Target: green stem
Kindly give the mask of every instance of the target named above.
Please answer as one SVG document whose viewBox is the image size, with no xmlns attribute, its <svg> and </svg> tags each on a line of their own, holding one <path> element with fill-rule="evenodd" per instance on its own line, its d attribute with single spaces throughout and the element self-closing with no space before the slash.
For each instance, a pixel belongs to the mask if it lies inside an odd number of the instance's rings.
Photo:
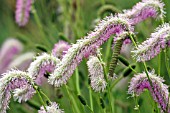
<svg viewBox="0 0 170 113">
<path fill-rule="evenodd" d="M 135 70 L 130 66 L 132 65 L 127 66 L 136 74 L 137 74 L 136 70 Z"/>
<path fill-rule="evenodd" d="M 162 53 L 161 51 L 158 57 L 158 75 L 162 74 L 161 73 L 161 61 Z M 164 24 L 164 18 L 161 18 L 162 24 Z"/>
<path fill-rule="evenodd" d="M 108 91 L 107 89 L 108 93 L 109 104 L 111 111 L 111 113 L 114 113 L 114 107 L 113 103 L 114 101 L 111 95 L 111 91 L 110 84 L 108 84 L 108 89 L 107 87 Z"/>
<path fill-rule="evenodd" d="M 169 57 L 167 57 L 167 47 L 164 52 L 165 58 L 165 65 L 169 76 L 170 78 L 170 74 L 169 63 Z"/>
<path fill-rule="evenodd" d="M 46 111 L 47 111 L 46 108 L 46 107 L 45 104 L 46 106 L 45 102 L 44 102 L 42 97 L 41 96 L 41 95 L 36 86 L 33 86 L 36 91 L 36 93 L 37 93 L 41 103 Z"/>
<path fill-rule="evenodd" d="M 154 91 L 154 90 L 151 79 L 150 78 L 148 72 L 147 67 L 145 62 L 143 62 L 144 67 L 145 71 L 146 74 L 149 82 L 151 86 L 153 91 Z"/>
<path fill-rule="evenodd" d="M 71 107 L 73 112 L 76 113 L 81 113 L 77 107 L 75 100 L 75 99 L 72 98 L 67 86 L 68 85 L 64 85 L 69 99 L 70 103 L 70 105 L 73 107 Z"/>
<path fill-rule="evenodd" d="M 92 109 L 87 105 L 85 106 L 92 112 L 90 113 L 94 113 Z"/>
<path fill-rule="evenodd" d="M 75 71 L 76 75 L 76 86 L 77 94 L 80 95 L 81 94 L 80 90 L 79 81 L 79 75 L 78 68 L 76 68 L 76 73 Z"/>
<path fill-rule="evenodd" d="M 102 62 L 102 66 L 104 71 L 104 75 L 105 79 L 108 84 L 107 86 L 108 98 L 110 108 L 111 112 L 112 113 L 114 113 L 114 108 L 113 103 L 114 101 L 111 95 L 110 89 L 111 91 L 110 87 L 110 83 L 109 83 L 107 74 L 106 69 L 104 66 L 104 65 Z M 98 55 L 100 61 L 103 62 L 102 60 L 101 55 Z"/>
<path fill-rule="evenodd" d="M 90 103 L 91 110 L 93 111 L 93 104 L 92 91 L 90 85 L 89 87 L 89 91 Z"/>
<path fill-rule="evenodd" d="M 152 88 L 153 89 L 152 83 L 149 76 L 146 64 L 143 60 L 144 69 L 145 67 L 145 72 L 147 76 L 149 82 Z M 137 48 L 137 45 L 133 38 L 131 34 L 129 34 L 130 37 L 132 41 L 136 48 Z M 155 90 L 153 90 L 153 91 L 154 91 Z"/>
<path fill-rule="evenodd" d="M 40 93 L 41 94 L 46 98 L 48 102 L 51 102 L 47 95 L 43 92 L 42 91 L 42 90 L 39 91 Z"/>
<path fill-rule="evenodd" d="M 119 81 L 123 79 L 123 75 L 121 76 L 115 80 L 113 84 L 111 85 L 110 89 L 112 89 Z"/>
<path fill-rule="evenodd" d="M 105 55 L 106 55 L 105 59 L 103 60 L 107 63 L 105 64 L 108 65 L 108 61 L 110 52 L 110 48 L 112 43 L 112 39 L 111 37 L 108 41 Z"/>
<path fill-rule="evenodd" d="M 162 57 L 161 53 L 161 51 L 158 57 L 158 75 L 160 75 L 161 69 L 161 55 Z"/>
<path fill-rule="evenodd" d="M 137 98 L 136 95 L 134 98 L 137 109 L 138 113 L 140 113 L 140 111 Z"/>
</svg>

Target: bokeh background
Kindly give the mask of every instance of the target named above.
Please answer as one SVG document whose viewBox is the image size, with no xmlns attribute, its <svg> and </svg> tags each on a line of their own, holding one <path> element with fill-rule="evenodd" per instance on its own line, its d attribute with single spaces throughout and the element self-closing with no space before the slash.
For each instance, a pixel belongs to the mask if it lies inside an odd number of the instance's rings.
<svg viewBox="0 0 170 113">
<path fill-rule="evenodd" d="M 43 51 L 39 49 L 38 50 L 37 45 L 40 45 L 44 47 L 50 52 L 55 44 L 60 40 L 64 40 L 70 43 L 75 43 L 77 39 L 84 37 L 91 29 L 92 31 L 98 20 L 110 14 L 110 13 L 114 14 L 120 12 L 125 9 L 131 9 L 133 5 L 134 5 L 141 0 L 35 0 L 33 6 L 28 24 L 24 27 L 20 27 L 16 24 L 15 19 L 16 0 L 1 0 L 0 7 L 0 47 L 6 39 L 11 38 L 15 38 L 22 42 L 24 46 L 24 52 L 32 51 L 36 53 L 40 53 Z M 135 103 L 133 99 L 127 94 L 127 90 L 130 79 L 133 74 L 132 74 L 121 81 L 116 86 L 113 91 L 113 95 L 115 100 L 115 113 L 135 113 L 138 112 L 134 110 Z M 44 84 L 43 89 L 52 100 L 57 101 L 66 113 L 71 113 L 70 108 L 71 107 L 68 103 L 67 96 L 64 89 L 65 88 L 57 89 L 47 84 Z M 153 32 L 155 28 L 161 24 L 160 20 L 151 19 L 147 19 L 147 20 L 137 25 L 135 28 L 139 42 L 143 41 Z M 88 96 L 88 75 L 86 63 L 86 59 L 80 64 L 79 69 L 81 91 L 83 95 L 89 103 Z M 139 104 L 141 113 L 149 113 L 154 112 L 153 107 L 155 104 L 152 100 L 148 91 L 146 91 L 139 97 Z M 37 112 L 37 110 L 30 108 L 28 104 L 24 103 L 20 104 L 12 101 L 11 98 L 12 103 L 10 103 L 10 109 L 7 113 L 30 113 Z M 166 13 L 165 22 L 170 22 L 170 0 L 162 0 L 165 4 L 165 9 Z M 164 61 L 162 61 L 161 74 L 165 79 L 166 84 L 170 84 L 170 80 L 164 67 Z M 157 57 L 147 63 L 152 68 L 157 72 Z M 132 63 L 136 62 L 131 58 L 128 48 L 123 54 Z M 68 83 L 74 92 L 75 87 L 74 80 L 74 75 Z M 119 62 L 119 67 L 115 70 L 119 74 L 125 67 Z M 102 46 L 103 59 L 104 59 L 105 51 L 107 43 Z M 137 67 L 138 72 L 142 72 L 143 68 L 141 64 L 138 64 Z M 38 98 L 34 95 L 33 101 L 38 105 L 40 105 Z M 94 102 L 97 101 L 97 93 L 94 93 Z M 97 103 L 95 107 L 95 112 L 98 113 L 98 107 Z M 110 62 L 110 58 L 108 58 L 106 62 Z M 73 94 L 76 99 L 76 93 L 73 92 Z M 89 112 L 88 111 L 85 107 L 85 112 Z M 127 46 L 129 49 L 132 46 Z M 36 11 L 36 14 L 33 12 Z M 106 10 L 103 9 L 106 8 Z"/>
</svg>

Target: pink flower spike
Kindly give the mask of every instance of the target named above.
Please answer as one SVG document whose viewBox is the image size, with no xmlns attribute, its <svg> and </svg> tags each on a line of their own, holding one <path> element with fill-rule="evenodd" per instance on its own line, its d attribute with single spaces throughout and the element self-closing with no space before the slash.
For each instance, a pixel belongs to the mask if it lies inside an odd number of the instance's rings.
<svg viewBox="0 0 170 113">
<path fill-rule="evenodd" d="M 25 26 L 28 22 L 30 16 L 30 12 L 31 8 L 32 0 L 16 0 L 16 8 L 15 17 L 16 23 L 20 26 Z"/>
<path fill-rule="evenodd" d="M 148 89 L 151 93 L 153 98 L 158 104 L 162 111 L 162 113 L 165 113 L 168 109 L 168 113 L 170 113 L 170 108 L 167 108 L 167 106 L 169 102 L 168 95 L 169 97 L 168 86 L 164 84 L 163 85 L 164 80 L 155 74 L 154 75 L 154 71 L 150 72 L 149 71 L 149 76 L 152 83 L 153 89 L 152 88 L 150 85 L 149 81 L 147 77 L 146 73 L 139 73 L 132 78 L 130 84 L 128 91 L 129 94 L 132 94 L 132 97 L 135 93 L 138 97 L 144 90 L 144 89 Z"/>
</svg>

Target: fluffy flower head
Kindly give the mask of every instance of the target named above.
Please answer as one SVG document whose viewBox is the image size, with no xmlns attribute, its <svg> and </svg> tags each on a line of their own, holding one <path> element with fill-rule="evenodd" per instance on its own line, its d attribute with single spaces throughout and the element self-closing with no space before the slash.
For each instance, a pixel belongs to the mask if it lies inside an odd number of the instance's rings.
<svg viewBox="0 0 170 113">
<path fill-rule="evenodd" d="M 77 40 L 77 43 L 72 45 L 71 48 L 70 47 L 67 53 L 66 53 L 61 61 L 57 66 L 57 67 L 54 72 L 49 78 L 49 83 L 53 85 L 58 87 L 62 85 L 67 83 L 67 81 L 70 77 L 79 63 L 82 61 L 83 57 L 87 58 L 88 57 L 96 52 L 96 49 L 102 45 L 103 43 L 109 39 L 111 35 L 116 34 L 114 35 L 118 35 L 124 31 L 133 31 L 133 28 L 130 23 L 128 18 L 123 17 L 119 15 L 113 17 L 112 15 L 108 17 L 107 17 L 101 21 L 94 31 L 89 34 L 87 35 L 89 36 L 84 37 L 84 39 Z"/>
<path fill-rule="evenodd" d="M 163 18 L 165 13 L 164 8 L 164 3 L 161 2 L 161 0 L 143 0 L 143 1 L 138 3 L 130 10 L 124 10 L 124 14 L 123 15 L 130 18 L 132 22 L 134 25 L 150 17 L 157 18 L 155 17 L 159 18 Z"/>
<path fill-rule="evenodd" d="M 142 61 L 147 61 L 153 58 L 160 53 L 161 49 L 163 49 L 168 46 L 170 45 L 168 44 L 170 40 L 170 27 L 169 23 L 164 23 L 166 24 L 161 25 L 157 28 L 156 28 L 155 32 L 151 34 L 150 38 L 149 38 L 132 51 L 133 55 L 137 60 L 137 61 L 141 62 Z"/>
<path fill-rule="evenodd" d="M 30 78 L 30 76 L 25 72 L 20 71 L 16 70 L 12 70 L 8 72 L 3 74 L 3 76 L 0 80 L 0 112 L 2 113 L 6 113 L 6 108 L 7 110 L 10 100 L 11 96 L 11 92 L 15 93 L 14 94 L 14 99 L 19 101 L 19 102 L 23 101 L 27 101 L 28 100 L 34 95 L 35 91 L 33 88 L 33 83 L 34 85 L 32 78 Z M 25 89 L 26 88 L 28 89 Z"/>
<path fill-rule="evenodd" d="M 164 84 L 163 85 L 164 80 L 156 75 L 155 76 L 154 71 L 150 72 L 149 71 L 149 76 L 151 80 L 154 91 L 153 91 L 151 86 L 146 75 L 146 73 L 140 73 L 134 76 L 131 80 L 129 88 L 128 93 L 133 95 L 135 94 L 139 96 L 144 90 L 144 89 L 148 89 L 151 93 L 153 98 L 158 104 L 161 109 L 165 112 L 167 108 L 168 102 L 168 97 L 169 93 L 168 90 L 168 86 Z M 170 113 L 169 107 L 168 109 L 168 113 Z"/>
<path fill-rule="evenodd" d="M 106 89 L 106 84 L 107 84 L 104 78 L 104 74 L 102 65 L 100 60 L 95 56 L 90 56 L 88 61 L 87 63 L 89 74 L 89 75 L 91 82 L 91 86 L 93 90 L 97 92 L 102 91 L 104 91 L 105 87 Z"/>
</svg>

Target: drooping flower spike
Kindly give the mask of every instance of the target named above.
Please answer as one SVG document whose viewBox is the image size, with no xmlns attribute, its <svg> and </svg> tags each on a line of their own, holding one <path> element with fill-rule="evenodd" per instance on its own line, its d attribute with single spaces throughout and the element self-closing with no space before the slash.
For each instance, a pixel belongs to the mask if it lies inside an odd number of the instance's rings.
<svg viewBox="0 0 170 113">
<path fill-rule="evenodd" d="M 35 91 L 33 87 L 34 83 L 32 79 L 28 74 L 28 73 L 17 70 L 10 70 L 12 71 L 8 71 L 8 72 L 3 74 L 3 76 L 0 80 L 0 113 L 6 113 L 6 108 L 7 110 L 10 100 L 11 96 L 11 92 L 15 93 L 14 94 L 14 100 L 18 100 L 18 102 L 30 100 L 29 99 L 34 95 Z"/>
<path fill-rule="evenodd" d="M 49 106 L 46 106 L 46 110 L 44 108 L 43 106 L 40 108 L 40 110 L 38 110 L 38 113 L 64 113 L 64 111 L 62 109 L 59 108 L 59 105 L 56 102 L 51 102 Z M 47 111 L 46 111 L 47 110 Z"/>
<path fill-rule="evenodd" d="M 16 10 L 15 15 L 16 23 L 20 26 L 25 26 L 28 22 L 30 15 L 31 5 L 33 0 L 16 0 Z"/>
<path fill-rule="evenodd" d="M 88 61 L 87 63 L 89 74 L 90 79 L 91 83 L 91 86 L 93 90 L 97 92 L 104 91 L 104 88 L 105 90 L 107 84 L 104 78 L 104 73 L 103 68 L 101 63 L 103 63 L 95 56 L 90 56 Z"/>
<path fill-rule="evenodd" d="M 59 42 L 55 44 L 53 49 L 52 52 L 53 55 L 60 59 L 64 56 L 62 55 L 65 55 L 67 51 L 70 47 L 70 46 L 67 42 L 60 40 Z"/>
<path fill-rule="evenodd" d="M 7 69 L 9 65 L 16 55 L 18 55 L 23 50 L 23 46 L 21 42 L 20 43 L 17 39 L 11 38 L 9 39 L 8 39 L 5 41 L 0 49 L 0 74 L 4 73 Z"/>
<path fill-rule="evenodd" d="M 36 57 L 34 61 L 31 63 L 29 69 L 28 67 L 28 72 L 29 74 L 38 85 L 42 85 L 42 82 L 48 77 L 44 77 L 47 75 L 53 72 L 56 66 L 60 61 L 59 59 L 54 56 L 49 54 L 44 53 L 41 55 Z"/>
<path fill-rule="evenodd" d="M 135 57 L 138 62 L 145 61 L 147 61 L 153 58 L 160 53 L 161 49 L 163 49 L 168 46 L 169 46 L 170 36 L 170 24 L 168 23 L 164 23 L 166 24 L 161 25 L 157 28 L 156 28 L 155 32 L 151 34 L 150 38 L 149 38 L 132 51 L 133 55 L 133 57 Z"/>
<path fill-rule="evenodd" d="M 151 81 L 152 82 L 153 90 L 152 87 L 150 85 L 149 81 L 147 77 L 146 73 L 139 73 L 132 78 L 130 84 L 128 91 L 129 94 L 132 94 L 133 97 L 134 94 L 138 96 L 145 90 L 143 89 L 148 89 L 151 93 L 153 98 L 158 104 L 162 111 L 162 112 L 167 113 L 167 109 L 168 111 L 168 113 L 170 113 L 170 110 L 168 106 L 169 102 L 168 95 L 169 97 L 168 86 L 164 84 L 163 85 L 164 80 L 156 75 L 155 73 L 154 75 L 154 71 L 148 73 Z"/>
<path fill-rule="evenodd" d="M 163 18 L 165 13 L 164 8 L 164 3 L 160 0 L 142 0 L 142 2 L 137 3 L 132 9 L 128 10 L 124 10 L 124 14 L 123 15 L 129 18 L 129 20 L 130 18 L 133 25 L 134 25 L 150 17 L 157 18 L 159 19 L 160 18 L 162 19 Z"/>
<path fill-rule="evenodd" d="M 97 27 L 96 26 L 95 30 L 82 39 L 78 40 L 77 43 L 72 45 L 64 56 L 58 66 L 57 64 L 57 69 L 55 69 L 54 73 L 50 76 L 48 80 L 50 84 L 51 84 L 58 87 L 62 85 L 67 83 L 67 81 L 73 73 L 78 64 L 82 61 L 83 57 L 87 57 L 86 58 L 90 55 L 94 54 L 96 50 L 96 48 L 100 47 L 103 43 L 109 39 L 111 35 L 116 34 L 114 35 L 118 35 L 124 31 L 129 31 L 129 32 L 133 31 L 133 26 L 132 28 L 131 24 L 127 18 L 119 16 L 119 15 L 113 17 L 112 15 L 108 17 L 107 17 L 101 21 Z"/>
</svg>

